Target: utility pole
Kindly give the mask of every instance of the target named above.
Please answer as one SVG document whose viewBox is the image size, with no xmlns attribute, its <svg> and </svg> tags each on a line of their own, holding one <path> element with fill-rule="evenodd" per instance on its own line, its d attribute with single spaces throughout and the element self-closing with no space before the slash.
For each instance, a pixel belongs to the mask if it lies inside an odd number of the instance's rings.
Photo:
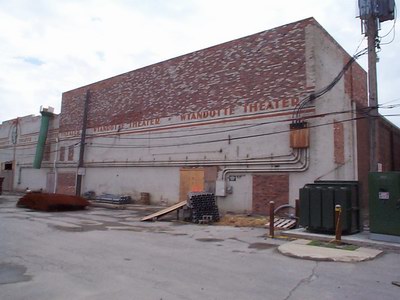
<svg viewBox="0 0 400 300">
<path fill-rule="evenodd" d="M 84 174 L 84 158 L 85 144 L 86 136 L 87 122 L 88 108 L 90 95 L 90 91 L 88 90 L 87 89 L 84 105 L 83 117 L 82 128 L 81 136 L 80 145 L 79 157 L 77 174 L 76 191 L 76 196 L 80 196 L 81 194 L 82 178 Z"/>
<path fill-rule="evenodd" d="M 378 41 L 378 31 L 380 28 L 380 23 L 395 19 L 395 0 L 358 0 L 359 12 L 359 16 L 361 20 L 362 31 L 368 39 L 368 97 L 369 117 L 370 149 L 370 172 L 382 171 L 378 168 L 380 157 L 379 121 L 380 119 L 378 111 L 377 78 L 377 71 L 376 64 L 377 60 L 376 49 Z"/>
<path fill-rule="evenodd" d="M 367 21 L 367 30 L 366 34 L 368 39 L 368 80 L 369 98 L 368 105 L 370 109 L 369 112 L 369 121 L 370 143 L 370 172 L 378 172 L 379 154 L 379 121 L 377 87 L 377 70 L 376 66 L 377 58 L 376 51 L 377 29 L 378 23 L 377 19 L 374 14 L 371 14 Z"/>
</svg>

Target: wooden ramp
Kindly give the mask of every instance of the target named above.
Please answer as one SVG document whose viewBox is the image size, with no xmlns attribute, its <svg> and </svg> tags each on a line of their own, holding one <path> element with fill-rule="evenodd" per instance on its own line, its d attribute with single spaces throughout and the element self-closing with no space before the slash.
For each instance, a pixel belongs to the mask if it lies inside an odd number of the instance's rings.
<svg viewBox="0 0 400 300">
<path fill-rule="evenodd" d="M 275 218 L 274 221 L 274 228 L 282 230 L 283 229 L 288 229 L 292 228 L 296 226 L 296 220 L 294 219 L 279 218 Z M 267 229 L 268 227 L 269 229 L 270 223 L 269 221 L 266 225 Z"/>
<path fill-rule="evenodd" d="M 176 210 L 180 209 L 186 205 L 187 205 L 187 201 L 186 200 L 177 203 L 171 206 L 161 210 L 155 213 L 149 215 L 142 218 L 141 221 L 152 221 L 159 218 L 160 217 L 165 215 Z"/>
</svg>

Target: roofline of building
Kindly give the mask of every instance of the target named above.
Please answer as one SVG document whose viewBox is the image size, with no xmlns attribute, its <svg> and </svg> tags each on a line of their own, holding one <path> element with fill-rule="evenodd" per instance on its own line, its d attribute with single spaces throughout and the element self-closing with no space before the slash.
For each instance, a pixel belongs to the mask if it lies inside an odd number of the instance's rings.
<svg viewBox="0 0 400 300">
<path fill-rule="evenodd" d="M 293 25 L 307 22 L 311 22 L 318 26 L 321 29 L 327 33 L 325 29 L 312 17 L 307 18 L 282 25 L 266 30 L 244 36 L 231 40 L 221 43 L 204 48 L 173 57 L 165 60 L 154 63 L 132 70 L 116 75 L 94 82 L 79 87 L 71 90 L 66 91 L 61 94 L 63 94 L 75 91 L 82 89 L 86 89 L 92 86 L 102 82 L 122 76 L 124 76 L 130 73 L 161 64 L 186 56 L 199 52 L 207 50 L 225 45 L 229 43 L 233 43 L 239 40 L 247 38 L 265 33 L 276 30 L 283 27 L 289 26 L 293 26 Z M 328 33 L 329 37 L 339 45 L 332 37 Z"/>
</svg>

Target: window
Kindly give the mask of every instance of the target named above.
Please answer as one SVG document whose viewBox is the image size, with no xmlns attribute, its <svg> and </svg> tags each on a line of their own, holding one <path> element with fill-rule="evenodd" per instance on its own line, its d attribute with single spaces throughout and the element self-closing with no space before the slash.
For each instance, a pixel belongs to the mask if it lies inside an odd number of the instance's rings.
<svg viewBox="0 0 400 300">
<path fill-rule="evenodd" d="M 73 161 L 74 157 L 74 147 L 76 146 L 72 145 L 68 147 L 68 161 Z"/>
<path fill-rule="evenodd" d="M 44 161 L 50 161 L 51 146 L 50 144 L 46 144 L 45 146 L 43 158 Z"/>
<path fill-rule="evenodd" d="M 13 170 L 13 166 L 12 162 L 5 162 L 4 165 L 4 170 L 11 170 L 9 171 Z"/>
</svg>

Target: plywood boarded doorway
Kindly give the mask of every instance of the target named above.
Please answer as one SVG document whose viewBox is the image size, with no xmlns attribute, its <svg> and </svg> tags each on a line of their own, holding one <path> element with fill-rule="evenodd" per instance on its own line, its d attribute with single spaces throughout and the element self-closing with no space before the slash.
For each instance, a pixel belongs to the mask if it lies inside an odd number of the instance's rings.
<svg viewBox="0 0 400 300">
<path fill-rule="evenodd" d="M 199 192 L 204 191 L 204 168 L 183 168 L 181 169 L 180 170 L 180 196 L 179 201 L 182 201 L 187 200 L 187 194 L 190 192 Z"/>
</svg>

